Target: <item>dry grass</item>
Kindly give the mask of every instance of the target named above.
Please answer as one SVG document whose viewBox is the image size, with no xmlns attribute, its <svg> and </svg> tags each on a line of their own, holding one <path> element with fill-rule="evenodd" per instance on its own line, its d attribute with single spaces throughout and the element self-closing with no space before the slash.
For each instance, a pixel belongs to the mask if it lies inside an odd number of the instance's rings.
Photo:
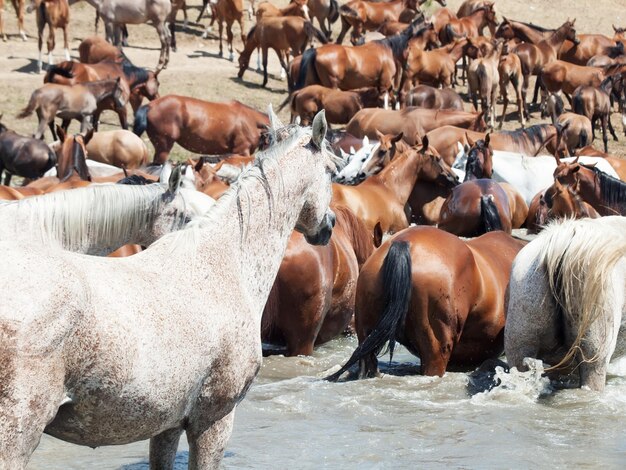
<svg viewBox="0 0 626 470">
<path fill-rule="evenodd" d="M 237 63 L 217 57 L 218 45 L 216 34 L 206 40 L 201 39 L 202 27 L 194 22 L 198 14 L 201 1 L 195 0 L 188 8 L 190 22 L 188 27 L 177 34 L 178 52 L 172 53 L 169 68 L 160 74 L 162 94 L 178 94 L 216 101 L 236 99 L 262 110 L 270 103 L 277 105 L 286 97 L 286 82 L 278 80 L 279 66 L 274 53 L 270 51 L 270 79 L 266 89 L 260 87 L 262 76 L 256 72 L 256 56 L 252 56 L 251 67 L 246 73 L 242 82 L 236 78 Z M 5 13 L 5 29 L 10 35 L 9 41 L 0 45 L 0 112 L 4 113 L 3 122 L 11 128 L 26 134 L 32 133 L 36 126 L 36 117 L 18 120 L 14 117 L 26 104 L 32 91 L 42 84 L 43 76 L 35 73 L 37 53 L 36 27 L 34 13 L 26 16 L 26 28 L 30 39 L 24 43 L 17 36 L 17 25 L 13 9 L 8 7 Z M 570 0 L 496 0 L 497 15 L 536 23 L 548 27 L 557 27 L 568 17 L 577 19 L 576 25 L 578 33 L 600 33 L 612 36 L 611 24 L 626 26 L 626 15 L 623 0 L 574 1 Z M 131 47 L 124 50 L 136 65 L 155 67 L 158 59 L 158 38 L 154 29 L 148 25 L 129 26 Z M 72 6 L 70 30 L 72 55 L 77 58 L 77 48 L 81 40 L 94 32 L 94 8 L 82 2 Z M 626 156 L 626 139 L 619 130 L 620 142 L 609 141 L 609 151 L 619 155 Z M 102 129 L 117 127 L 117 116 L 111 113 L 104 113 Z M 62 60 L 62 36 L 59 30 L 57 37 L 56 61 Z M 514 107 L 504 128 L 513 130 L 517 125 Z M 172 158 L 183 158 L 189 154 L 177 145 L 172 154 Z M 235 26 L 235 48 L 241 49 L 242 45 L 238 35 L 238 26 Z M 455 11 L 462 0 L 448 0 L 449 7 Z M 618 115 L 613 115 L 612 120 L 617 130 L 621 128 Z M 182 28 L 182 12 L 178 12 L 179 28 Z M 245 26 L 246 32 L 252 24 L 248 19 Z M 205 17 L 201 22 L 205 26 L 209 22 Z M 531 124 L 540 122 L 536 115 Z M 335 23 L 335 37 L 340 26 Z M 600 146 L 602 141 L 596 140 L 595 145 Z M 282 118 L 289 118 L 285 110 Z M 287 0 L 276 2 L 284 4 Z"/>
</svg>

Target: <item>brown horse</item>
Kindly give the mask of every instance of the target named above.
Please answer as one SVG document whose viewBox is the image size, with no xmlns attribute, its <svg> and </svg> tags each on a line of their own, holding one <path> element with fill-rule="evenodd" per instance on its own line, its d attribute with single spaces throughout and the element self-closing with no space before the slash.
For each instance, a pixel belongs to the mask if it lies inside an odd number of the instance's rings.
<svg viewBox="0 0 626 470">
<path fill-rule="evenodd" d="M 435 110 L 412 107 L 408 107 L 398 111 L 367 108 L 361 110 L 351 119 L 346 128 L 347 132 L 359 138 L 367 136 L 371 139 L 376 137 L 378 131 L 387 134 L 396 134 L 403 133 L 405 141 L 410 145 L 415 145 L 421 141 L 421 137 L 434 129 L 444 126 L 456 126 L 477 131 L 483 131 L 487 128 L 484 119 L 484 113 L 478 113 L 450 110 Z"/>
<path fill-rule="evenodd" d="M 18 22 L 19 34 L 25 42 L 27 38 L 24 28 L 24 18 L 25 0 L 11 0 L 17 16 Z M 4 28 L 4 19 L 3 15 L 4 9 L 4 0 L 0 0 L 0 35 L 5 42 L 7 41 L 7 37 Z"/>
<path fill-rule="evenodd" d="M 121 168 L 126 169 L 134 169 L 148 164 L 148 151 L 146 146 L 140 138 L 131 132 L 126 130 L 113 130 L 111 131 L 96 132 L 86 146 L 87 154 L 89 159 Z"/>
<path fill-rule="evenodd" d="M 425 34 L 429 29 L 422 25 L 423 20 L 416 20 L 402 34 L 354 47 L 348 47 L 332 44 L 325 45 L 315 49 L 309 49 L 302 56 L 299 69 L 298 79 L 293 89 L 297 90 L 311 84 L 320 84 L 327 87 L 348 90 L 366 87 L 377 87 L 381 96 L 386 96 L 386 101 L 393 88 L 395 77 L 399 70 L 398 66 L 404 59 L 405 51 L 411 39 Z"/>
<path fill-rule="evenodd" d="M 459 37 L 476 37 L 483 34 L 482 32 L 486 26 L 490 30 L 492 37 L 495 33 L 497 23 L 495 10 L 493 2 L 485 2 L 484 6 L 479 7 L 466 17 L 460 18 L 453 16 L 449 20 L 439 33 L 439 38 L 444 45 Z"/>
<path fill-rule="evenodd" d="M 283 8 L 278 7 L 268 1 L 261 2 L 256 9 L 255 15 L 258 22 L 261 18 L 276 16 L 298 16 L 310 21 L 310 18 L 308 12 L 307 0 L 291 0 L 287 6 Z"/>
<path fill-rule="evenodd" d="M 261 134 L 270 123 L 266 115 L 237 101 L 222 103 L 209 102 L 192 98 L 173 95 L 168 95 L 155 100 L 140 108 L 135 115 L 133 132 L 140 136 L 146 130 L 155 150 L 154 162 L 161 164 L 167 160 L 174 143 L 177 143 L 190 152 L 212 154 L 225 154 L 230 153 L 249 155 L 258 147 Z"/>
<path fill-rule="evenodd" d="M 78 48 L 80 62 L 86 64 L 95 64 L 104 61 L 122 62 L 125 58 L 125 56 L 119 48 L 106 41 L 104 38 L 97 36 L 90 36 L 81 41 Z"/>
<path fill-rule="evenodd" d="M 8 186 L 10 183 L 12 175 L 15 175 L 31 179 L 37 179 L 56 164 L 56 157 L 53 151 L 41 140 L 23 136 L 9 129 L 0 122 L 0 179 L 4 170 L 5 173 L 4 184 Z"/>
<path fill-rule="evenodd" d="M 626 182 L 616 179 L 592 166 L 581 164 L 576 160 L 570 163 L 557 161 L 558 165 L 554 173 L 555 180 L 558 180 L 562 184 L 570 185 L 578 188 L 578 191 L 584 201 L 591 205 L 601 216 L 612 215 L 626 215 Z"/>
<path fill-rule="evenodd" d="M 495 34 L 495 38 L 502 38 L 508 41 L 515 40 L 531 44 L 537 44 L 542 41 L 550 38 L 556 30 L 545 28 L 528 23 L 511 20 L 503 16 L 503 20 L 498 27 Z"/>
<path fill-rule="evenodd" d="M 462 99 L 458 93 L 449 88 L 439 89 L 426 85 L 418 85 L 407 93 L 403 103 L 405 107 L 415 106 L 430 109 L 445 109 L 463 111 L 464 107 Z"/>
<path fill-rule="evenodd" d="M 68 183 L 70 179 L 91 182 L 91 177 L 86 162 L 86 157 L 87 153 L 86 146 L 93 135 L 93 129 L 89 130 L 85 135 L 81 134 L 69 135 L 62 128 L 57 126 L 57 131 L 61 144 L 56 152 L 57 158 L 57 177 L 60 183 Z M 46 192 L 52 192 L 49 188 Z M 54 189 L 59 191 L 59 188 Z"/>
<path fill-rule="evenodd" d="M 411 227 L 395 235 L 372 254 L 361 270 L 357 286 L 355 316 L 359 345 L 345 365 L 328 379 L 336 380 L 354 364 L 359 363 L 358 378 L 375 377 L 378 372 L 377 356 L 388 341 L 392 358 L 396 340 L 421 359 L 421 374 L 443 376 L 448 366 L 474 367 L 487 359 L 496 357 L 503 351 L 503 331 L 505 320 L 505 293 L 513 260 L 525 243 L 502 232 L 490 233 L 469 241 L 464 241 L 453 235 L 432 227 Z"/>
<path fill-rule="evenodd" d="M 592 124 L 592 140 L 595 139 L 595 122 L 600 121 L 603 136 L 604 151 L 608 153 L 608 147 L 607 126 L 611 134 L 616 142 L 618 139 L 610 119 L 611 109 L 611 96 L 616 78 L 612 75 L 603 80 L 597 88 L 593 86 L 580 86 L 574 90 L 572 101 L 574 112 L 586 117 Z"/>
<path fill-rule="evenodd" d="M 531 75 L 539 75 L 545 66 L 557 59 L 559 49 L 566 40 L 569 40 L 576 44 L 580 43 L 574 27 L 575 21 L 566 20 L 548 39 L 544 39 L 535 44 L 529 43 L 521 43 L 512 50 L 520 59 L 523 75 L 522 98 L 525 105 L 527 101 L 526 97 L 529 84 L 529 79 Z M 537 103 L 538 93 L 538 84 L 536 84 L 533 99 L 533 103 Z"/>
<path fill-rule="evenodd" d="M 296 232 L 292 234 L 262 317 L 261 333 L 263 342 L 286 347 L 286 351 L 281 351 L 287 356 L 312 354 L 314 346 L 325 343 L 349 329 L 354 313 L 354 300 L 359 269 L 374 250 L 372 233 L 348 208 L 332 206 L 337 218 L 329 244 L 325 246 L 313 246 L 307 243 L 302 235 Z"/>
<path fill-rule="evenodd" d="M 249 65 L 250 57 L 254 50 L 261 49 L 263 60 L 263 82 L 261 86 L 265 87 L 268 81 L 267 65 L 268 59 L 268 49 L 273 49 L 278 56 L 282 69 L 286 72 L 289 52 L 294 56 L 302 54 L 314 38 L 325 44 L 326 38 L 323 33 L 315 28 L 309 20 L 296 16 L 276 17 L 270 16 L 261 18 L 250 31 L 245 41 L 244 50 L 240 52 L 238 78 L 242 78 Z"/>
<path fill-rule="evenodd" d="M 378 152 L 389 152 L 391 160 L 378 174 L 370 177 L 358 186 L 333 185 L 333 202 L 338 206 L 347 206 L 372 231 L 379 223 L 383 233 L 394 233 L 408 226 L 409 222 L 405 210 L 406 203 L 417 180 L 439 182 L 450 187 L 458 184 L 458 178 L 430 146 L 426 137 L 423 141 L 420 149 L 412 148 L 401 142 L 402 134 L 379 136 L 380 146 Z"/>
<path fill-rule="evenodd" d="M 233 36 L 232 27 L 235 21 L 239 23 L 241 34 L 241 39 L 244 44 L 245 42 L 243 11 L 243 0 L 217 0 L 216 4 L 212 6 L 213 16 L 210 24 L 202 35 L 205 40 L 208 36 L 208 33 L 214 22 L 218 20 L 219 50 L 219 57 L 223 57 L 223 44 L 222 40 L 224 23 L 226 24 L 226 30 L 230 61 L 234 61 L 233 44 Z"/>
<path fill-rule="evenodd" d="M 538 78 L 538 82 L 543 92 L 542 109 L 545 109 L 545 99 L 547 99 L 547 94 L 552 93 L 563 92 L 570 103 L 572 103 L 571 96 L 578 87 L 582 86 L 599 87 L 605 76 L 605 71 L 601 68 L 581 66 L 560 60 L 556 60 L 544 66 Z"/>
<path fill-rule="evenodd" d="M 401 15 L 404 10 L 409 9 L 416 10 L 418 3 L 416 0 L 391 0 L 387 2 L 379 2 L 363 0 L 352 0 L 339 8 L 342 26 L 341 30 L 337 39 L 337 44 L 341 44 L 348 30 L 352 27 L 351 40 L 352 44 L 363 43 L 363 36 L 366 31 L 376 31 L 386 21 L 399 21 Z"/>
<path fill-rule="evenodd" d="M 292 93 L 290 103 L 291 117 L 292 123 L 297 115 L 301 117 L 301 124 L 308 127 L 319 110 L 325 109 L 327 122 L 331 124 L 347 124 L 354 115 L 361 109 L 375 107 L 382 105 L 381 99 L 376 88 L 371 87 L 358 89 L 351 91 L 345 91 L 328 88 L 318 85 L 311 85 Z"/>
<path fill-rule="evenodd" d="M 504 44 L 503 40 L 498 40 L 496 47 L 488 56 L 475 59 L 470 65 L 468 69 L 468 77 L 469 93 L 475 109 L 478 109 L 477 100 L 479 94 L 481 101 L 481 108 L 485 115 L 485 120 L 490 122 L 490 127 L 495 128 L 496 108 L 496 102 L 499 79 L 498 65 Z"/>
<path fill-rule="evenodd" d="M 45 27 L 48 26 L 48 36 L 47 40 L 48 62 L 49 66 L 53 65 L 54 61 L 52 55 L 55 45 L 55 28 L 59 28 L 63 30 L 65 57 L 69 62 L 70 58 L 68 36 L 68 29 L 70 17 L 70 12 L 68 0 L 34 0 L 26 10 L 30 13 L 34 8 L 36 11 L 36 19 L 38 31 L 38 49 L 39 51 L 37 63 L 38 72 L 42 72 L 42 59 L 43 37 Z"/>
<path fill-rule="evenodd" d="M 580 180 L 578 180 L 572 185 L 562 185 L 558 179 L 555 179 L 554 185 L 546 191 L 546 201 L 548 208 L 548 220 L 560 218 L 583 218 L 585 217 L 596 218 L 601 217 L 591 205 L 583 201 L 580 195 Z"/>
<path fill-rule="evenodd" d="M 130 101 L 133 111 L 137 111 L 144 97 L 151 101 L 159 97 L 159 85 L 158 76 L 161 70 L 153 71 L 133 65 L 120 51 L 121 57 L 114 61 L 104 61 L 93 64 L 86 64 L 74 62 L 64 62 L 49 69 L 44 79 L 44 83 L 54 83 L 70 85 L 121 77 L 127 83 L 130 90 Z M 110 109 L 117 113 L 123 130 L 128 128 L 126 108 L 117 106 L 113 100 L 106 100 L 101 103 L 94 117 L 94 124 L 97 131 L 99 115 L 105 110 Z"/>
<path fill-rule="evenodd" d="M 309 15 L 312 20 L 316 18 L 320 26 L 320 28 L 330 42 L 332 26 L 339 18 L 339 6 L 337 0 L 309 0 L 308 3 Z"/>
<path fill-rule="evenodd" d="M 448 45 L 432 50 L 426 50 L 414 41 L 410 43 L 401 82 L 399 86 L 401 102 L 406 88 L 411 86 L 418 82 L 428 84 L 435 87 L 449 87 L 453 85 L 457 61 L 461 58 L 466 40 L 460 39 Z M 434 33 L 434 29 L 430 28 L 431 33 Z"/>
<path fill-rule="evenodd" d="M 492 3 L 485 0 L 465 0 L 458 9 L 456 14 L 457 18 L 461 18 L 466 17 L 472 14 L 476 10 L 481 7 L 484 7 L 486 3 Z"/>
<path fill-rule="evenodd" d="M 557 128 L 551 124 L 540 124 L 513 131 L 498 131 L 490 134 L 490 144 L 493 149 L 518 153 L 528 156 L 535 156 L 545 147 L 548 153 L 554 154 L 557 150 L 566 150 L 564 143 L 557 140 Z M 459 151 L 458 142 L 463 146 L 470 144 L 470 140 L 485 139 L 485 133 L 448 125 L 439 127 L 427 133 L 431 146 L 435 147 L 445 161 L 452 165 Z"/>
<path fill-rule="evenodd" d="M 73 85 L 61 85 L 48 83 L 33 92 L 28 104 L 17 117 L 21 119 L 30 115 L 36 110 L 39 120 L 38 128 L 33 136 L 38 139 L 43 138 L 46 125 L 50 127 L 53 137 L 57 138 L 54 129 L 54 120 L 57 115 L 63 120 L 62 128 L 67 129 L 72 119 L 76 119 L 81 122 L 81 132 L 86 132 L 88 128 L 92 128 L 93 119 L 99 105 L 103 100 L 111 98 L 119 108 L 125 106 L 130 93 L 126 81 L 118 79 L 104 80 Z"/>
<path fill-rule="evenodd" d="M 509 53 L 501 57 L 498 66 L 500 93 L 503 103 L 503 108 L 499 126 L 500 130 L 503 126 L 509 101 L 507 89 L 509 82 L 514 90 L 518 108 L 519 121 L 522 128 L 526 125 L 527 110 L 522 91 L 523 85 L 523 74 L 520 60 L 518 55 L 513 53 Z"/>
</svg>

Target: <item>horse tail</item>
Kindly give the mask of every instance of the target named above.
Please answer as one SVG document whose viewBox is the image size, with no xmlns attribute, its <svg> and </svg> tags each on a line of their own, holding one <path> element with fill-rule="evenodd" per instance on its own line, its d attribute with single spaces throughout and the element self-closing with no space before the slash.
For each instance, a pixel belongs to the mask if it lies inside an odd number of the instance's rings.
<svg viewBox="0 0 626 470">
<path fill-rule="evenodd" d="M 257 24 L 255 24 L 250 30 L 247 35 L 246 38 L 246 42 L 247 42 L 252 38 L 255 33 L 257 26 Z"/>
<path fill-rule="evenodd" d="M 448 44 L 453 42 L 456 35 L 456 34 L 451 24 L 448 23 L 440 32 L 439 37 L 440 35 L 439 39 L 442 44 Z"/>
<path fill-rule="evenodd" d="M 562 327 L 573 324 L 575 338 L 561 362 L 545 370 L 556 369 L 570 362 L 581 350 L 584 339 L 593 323 L 603 315 L 608 313 L 604 299 L 609 298 L 613 287 L 613 281 L 610 275 L 618 262 L 622 259 L 624 252 L 623 234 L 619 225 L 604 218 L 603 228 L 598 226 L 598 221 L 590 219 L 580 219 L 551 224 L 544 231 L 544 243 L 538 259 L 543 259 L 551 294 L 556 304 Z M 582 357 L 582 362 L 592 362 L 599 359 L 596 355 L 590 358 Z M 607 343 L 612 333 L 607 332 Z"/>
<path fill-rule="evenodd" d="M 412 285 L 412 267 L 409 242 L 403 241 L 395 241 L 391 245 L 381 268 L 382 276 L 382 285 L 385 298 L 384 303 L 385 307 L 374 329 L 356 349 L 348 361 L 335 373 L 327 377 L 326 380 L 335 381 L 352 366 L 367 356 L 380 354 L 385 344 L 389 342 L 390 361 L 395 347 L 397 332 L 403 324 L 409 307 Z"/>
<path fill-rule="evenodd" d="M 338 20 L 339 16 L 339 6 L 337 0 L 330 0 L 328 18 L 331 24 L 336 22 Z"/>
<path fill-rule="evenodd" d="M 72 84 L 72 80 L 60 80 L 56 79 L 56 75 L 63 77 L 67 79 L 73 79 L 74 75 L 72 69 L 73 66 L 71 62 L 70 64 L 63 67 L 59 65 L 56 65 L 49 67 L 44 78 L 44 83 L 54 83 L 65 84 L 67 85 Z"/>
<path fill-rule="evenodd" d="M 495 204 L 493 195 L 481 195 L 480 204 L 482 228 L 485 233 L 498 230 L 503 230 L 502 222 L 496 205 Z"/>
<path fill-rule="evenodd" d="M 313 38 L 317 39 L 319 41 L 323 44 L 327 44 L 328 41 L 325 35 L 318 29 L 314 27 L 311 21 L 305 21 L 304 26 L 304 31 L 307 39 L 307 43 L 311 42 Z"/>
<path fill-rule="evenodd" d="M 133 133 L 137 135 L 137 136 L 141 136 L 146 130 L 148 125 L 148 120 L 147 116 L 149 109 L 149 105 L 144 105 L 139 108 L 135 114 L 134 122 L 133 127 Z"/>
<path fill-rule="evenodd" d="M 345 16 L 353 18 L 358 18 L 358 12 L 353 9 L 353 8 L 346 4 L 344 4 L 339 8 L 338 13 L 339 14 L 340 12 L 341 16 Z"/>
<path fill-rule="evenodd" d="M 18 119 L 22 119 L 27 117 L 32 114 L 39 104 L 39 90 L 34 91 L 32 94 L 28 104 L 17 116 Z"/>
<path fill-rule="evenodd" d="M 586 147 L 589 143 L 589 137 L 587 131 L 584 129 L 582 129 L 579 135 L 579 137 L 578 148 L 582 148 Z"/>
<path fill-rule="evenodd" d="M 312 70 L 315 76 L 315 81 L 318 82 L 319 80 L 316 73 L 315 68 L 317 49 L 312 48 L 305 51 L 302 55 L 302 59 L 300 64 L 300 68 L 297 81 L 293 89 L 293 91 L 299 90 L 305 86 L 308 71 L 309 67 L 312 67 Z"/>
<path fill-rule="evenodd" d="M 574 113 L 585 116 L 584 101 L 580 94 L 577 94 L 572 97 L 572 106 Z"/>
</svg>

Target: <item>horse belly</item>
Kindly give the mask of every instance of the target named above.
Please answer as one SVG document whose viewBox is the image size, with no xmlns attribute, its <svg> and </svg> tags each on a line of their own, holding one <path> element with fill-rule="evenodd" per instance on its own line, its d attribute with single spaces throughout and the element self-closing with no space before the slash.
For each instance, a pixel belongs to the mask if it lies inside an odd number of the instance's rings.
<svg viewBox="0 0 626 470">
<path fill-rule="evenodd" d="M 116 3 L 113 10 L 102 15 L 109 21 L 120 24 L 141 24 L 146 22 L 147 16 L 146 3 L 131 1 L 127 3 Z"/>
</svg>

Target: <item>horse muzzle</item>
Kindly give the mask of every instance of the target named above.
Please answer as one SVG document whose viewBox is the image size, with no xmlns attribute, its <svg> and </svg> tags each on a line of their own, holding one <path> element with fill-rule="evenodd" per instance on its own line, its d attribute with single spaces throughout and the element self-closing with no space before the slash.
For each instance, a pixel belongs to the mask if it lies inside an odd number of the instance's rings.
<svg viewBox="0 0 626 470">
<path fill-rule="evenodd" d="M 329 243 L 336 220 L 336 216 L 333 212 L 329 210 L 325 215 L 316 233 L 311 235 L 307 234 L 304 235 L 307 242 L 312 245 L 323 246 L 327 245 Z"/>
</svg>

